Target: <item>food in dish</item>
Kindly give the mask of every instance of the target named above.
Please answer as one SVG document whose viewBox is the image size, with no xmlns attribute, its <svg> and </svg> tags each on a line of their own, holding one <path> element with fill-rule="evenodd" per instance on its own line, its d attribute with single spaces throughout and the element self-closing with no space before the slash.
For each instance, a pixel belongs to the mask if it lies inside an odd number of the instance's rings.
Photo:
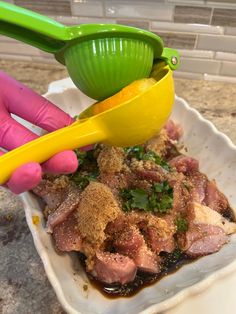
<svg viewBox="0 0 236 314">
<path fill-rule="evenodd" d="M 75 174 L 68 176 L 46 176 L 41 183 L 33 192 L 43 198 L 47 205 L 44 211 L 44 215 L 47 221 L 47 230 L 52 233 L 56 248 L 60 251 L 78 251 L 91 280 L 101 283 L 100 287 L 107 293 L 115 295 L 130 295 L 146 284 L 154 281 L 185 262 L 218 251 L 223 245 L 229 241 L 229 234 L 234 233 L 236 228 L 232 211 L 225 196 L 219 191 L 214 181 L 209 181 L 207 177 L 199 171 L 199 166 L 197 160 L 179 153 L 176 145 L 181 133 L 181 128 L 170 120 L 161 132 L 142 146 L 138 146 L 124 149 L 99 145 L 95 146 L 92 151 L 86 152 L 77 151 L 80 167 Z"/>
</svg>

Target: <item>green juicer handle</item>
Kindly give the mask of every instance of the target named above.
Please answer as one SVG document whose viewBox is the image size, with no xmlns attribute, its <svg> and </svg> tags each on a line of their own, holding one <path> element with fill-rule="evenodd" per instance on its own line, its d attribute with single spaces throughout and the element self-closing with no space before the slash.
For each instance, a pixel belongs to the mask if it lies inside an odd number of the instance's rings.
<svg viewBox="0 0 236 314">
<path fill-rule="evenodd" d="M 155 65 L 155 61 L 157 62 L 161 60 L 162 61 L 163 61 L 169 66 L 171 70 L 176 70 L 179 66 L 180 61 L 180 57 L 178 52 L 177 50 L 166 47 L 164 47 L 163 50 L 162 54 L 160 58 L 155 60 L 154 63 Z"/>
<path fill-rule="evenodd" d="M 31 11 L 5 2 L 0 1 L 0 34 L 10 37 L 26 43 L 36 47 L 44 51 L 51 53 L 55 53 L 65 45 L 65 41 L 68 40 L 68 28 L 65 26 L 55 21 L 54 20 Z"/>
<path fill-rule="evenodd" d="M 180 62 L 180 58 L 179 54 L 177 50 L 165 47 L 163 50 L 161 57 L 157 59 L 155 59 L 153 65 L 152 70 L 150 74 L 150 77 L 154 78 L 157 81 L 161 80 L 165 74 L 166 72 L 166 66 L 168 66 L 172 71 L 177 69 L 179 66 Z"/>
</svg>

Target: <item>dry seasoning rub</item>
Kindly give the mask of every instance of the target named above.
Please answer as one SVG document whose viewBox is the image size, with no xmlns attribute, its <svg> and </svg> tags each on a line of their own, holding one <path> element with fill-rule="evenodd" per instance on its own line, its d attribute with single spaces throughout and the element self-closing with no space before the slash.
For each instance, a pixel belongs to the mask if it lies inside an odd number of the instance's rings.
<svg viewBox="0 0 236 314">
<path fill-rule="evenodd" d="M 137 292 L 141 288 L 155 281 L 190 260 L 218 251 L 223 245 L 229 241 L 229 235 L 236 231 L 236 226 L 234 216 L 226 198 L 218 189 L 215 181 L 210 181 L 199 169 L 197 160 L 179 153 L 176 144 L 181 134 L 181 128 L 172 121 L 168 121 L 165 127 L 160 133 L 143 145 L 126 148 L 109 147 L 102 145 L 95 145 L 94 149 L 88 152 L 76 151 L 80 166 L 76 173 L 68 176 L 45 176 L 42 183 L 33 191 L 47 202 L 44 212 L 47 223 L 48 231 L 52 232 L 56 248 L 61 251 L 77 251 L 92 282 L 105 293 L 115 296 L 127 296 Z"/>
</svg>

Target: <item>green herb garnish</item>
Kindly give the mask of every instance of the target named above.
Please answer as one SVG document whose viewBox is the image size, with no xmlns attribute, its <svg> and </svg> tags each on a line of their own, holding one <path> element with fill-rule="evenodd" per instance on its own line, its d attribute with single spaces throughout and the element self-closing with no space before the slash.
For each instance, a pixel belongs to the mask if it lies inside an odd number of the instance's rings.
<svg viewBox="0 0 236 314">
<path fill-rule="evenodd" d="M 79 150 L 80 149 L 76 149 L 75 151 L 79 164 L 79 166 L 82 166 L 85 162 L 87 156 L 87 152 Z"/>
<path fill-rule="evenodd" d="M 94 157 L 94 150 L 84 151 L 82 151 L 78 149 L 75 150 L 75 151 L 79 164 L 80 167 L 86 163 L 87 162 L 92 162 L 97 160 Z"/>
<path fill-rule="evenodd" d="M 88 185 L 90 181 L 95 181 L 99 174 L 96 159 L 94 156 L 94 149 L 87 151 L 82 151 L 79 149 L 75 149 L 75 152 L 78 160 L 79 166 L 78 170 L 75 173 L 68 175 L 70 180 L 72 181 L 78 186 L 82 189 L 83 189 Z"/>
<path fill-rule="evenodd" d="M 82 189 L 83 189 L 92 181 L 96 181 L 98 174 L 97 172 L 92 173 L 88 175 L 81 175 L 80 173 L 76 172 L 70 176 L 70 179 L 78 186 Z"/>
<path fill-rule="evenodd" d="M 151 160 L 155 162 L 155 163 L 159 165 L 166 170 L 169 171 L 171 168 L 166 161 L 165 161 L 159 156 L 154 152 L 153 151 L 149 151 L 145 153 L 143 157 L 143 160 Z"/>
<path fill-rule="evenodd" d="M 188 229 L 188 222 L 185 218 L 181 217 L 178 217 L 175 221 L 176 226 L 177 228 L 177 232 L 186 232 Z"/>
<path fill-rule="evenodd" d="M 126 189 L 122 189 L 120 194 L 124 202 L 123 210 L 126 212 L 130 211 L 135 208 L 146 210 L 148 209 L 148 196 L 145 190 L 136 188 L 138 189 L 132 189 L 130 190 Z"/>
<path fill-rule="evenodd" d="M 171 168 L 166 161 L 165 161 L 153 151 L 145 151 L 144 147 L 140 146 L 132 146 L 134 147 L 129 147 L 124 149 L 128 156 L 128 157 L 133 158 L 135 158 L 139 160 L 149 160 L 153 161 L 157 164 L 164 168 L 165 170 L 169 171 Z"/>
<path fill-rule="evenodd" d="M 162 214 L 166 214 L 169 213 L 170 209 L 172 208 L 173 202 L 173 188 L 169 186 L 168 182 L 166 181 L 165 181 L 161 183 L 155 183 L 152 187 L 153 192 L 149 198 L 150 204 L 149 206 L 153 212 Z"/>
<path fill-rule="evenodd" d="M 144 147 L 142 146 L 134 146 L 130 147 L 124 148 L 125 152 L 127 153 L 130 158 L 135 158 L 139 160 L 142 160 L 145 153 Z"/>
<path fill-rule="evenodd" d="M 165 214 L 169 213 L 170 209 L 172 208 L 173 200 L 173 189 L 169 186 L 168 182 L 164 181 L 163 183 L 155 183 L 152 187 L 152 191 L 148 195 L 148 192 L 142 189 L 122 189 L 120 195 L 123 200 L 123 210 L 126 212 L 130 211 L 135 208 L 149 212 L 157 213 L 161 214 Z"/>
</svg>

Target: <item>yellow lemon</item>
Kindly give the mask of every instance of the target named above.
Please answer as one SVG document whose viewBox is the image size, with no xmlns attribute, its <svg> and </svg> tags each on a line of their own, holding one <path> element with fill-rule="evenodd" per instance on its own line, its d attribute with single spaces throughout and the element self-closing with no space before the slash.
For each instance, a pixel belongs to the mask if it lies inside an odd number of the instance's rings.
<svg viewBox="0 0 236 314">
<path fill-rule="evenodd" d="M 144 79 L 138 80 L 133 82 L 114 95 L 100 102 L 94 104 L 93 107 L 93 115 L 95 115 L 114 107 L 123 103 L 133 98 L 139 94 L 143 92 L 156 83 L 156 80 L 152 78 L 146 78 Z"/>
</svg>

